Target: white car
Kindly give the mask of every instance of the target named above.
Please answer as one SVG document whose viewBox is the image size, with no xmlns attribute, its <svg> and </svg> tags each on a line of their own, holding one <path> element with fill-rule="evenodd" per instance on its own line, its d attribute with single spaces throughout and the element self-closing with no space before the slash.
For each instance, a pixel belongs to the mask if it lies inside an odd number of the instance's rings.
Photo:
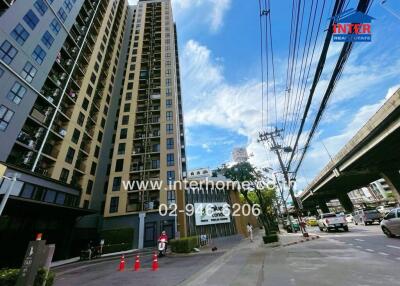
<svg viewBox="0 0 400 286">
<path fill-rule="evenodd" d="M 347 214 L 346 213 L 345 218 L 348 224 L 349 223 L 353 223 L 354 222 L 354 218 L 353 218 L 352 214 Z"/>
<path fill-rule="evenodd" d="M 339 216 L 334 213 L 324 213 L 319 216 L 318 225 L 318 226 L 321 231 L 325 230 L 328 231 L 332 229 L 338 230 L 340 228 L 347 232 L 349 230 L 348 227 L 347 222 L 344 216 Z"/>
<path fill-rule="evenodd" d="M 390 211 L 384 218 L 380 223 L 383 233 L 389 237 L 391 237 L 400 236 L 400 208 L 395 208 Z"/>
</svg>

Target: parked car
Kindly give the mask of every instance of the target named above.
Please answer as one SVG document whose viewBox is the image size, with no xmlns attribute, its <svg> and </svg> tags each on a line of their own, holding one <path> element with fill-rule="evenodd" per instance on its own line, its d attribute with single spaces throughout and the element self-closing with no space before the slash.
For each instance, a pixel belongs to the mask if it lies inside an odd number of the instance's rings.
<svg viewBox="0 0 400 286">
<path fill-rule="evenodd" d="M 306 224 L 309 226 L 318 226 L 318 222 L 316 218 L 314 217 L 308 217 L 306 220 Z"/>
<path fill-rule="evenodd" d="M 360 209 L 355 211 L 353 215 L 354 221 L 354 222 L 357 226 L 360 222 L 360 224 L 369 225 L 375 222 L 380 223 L 383 218 L 381 213 L 375 209 Z"/>
<path fill-rule="evenodd" d="M 287 219 L 284 220 L 283 226 L 284 228 L 287 232 L 300 231 L 300 226 L 298 220 L 292 217 L 290 218 L 291 224 L 291 226 Z"/>
<path fill-rule="evenodd" d="M 383 233 L 389 237 L 391 237 L 400 236 L 400 208 L 395 208 L 390 211 L 383 219 L 380 224 L 383 232 L 385 232 Z"/>
<path fill-rule="evenodd" d="M 353 215 L 351 214 L 347 214 L 346 213 L 345 218 L 348 224 L 349 223 L 353 223 L 354 221 Z"/>
<path fill-rule="evenodd" d="M 321 231 L 325 230 L 328 231 L 332 229 L 333 229 L 337 230 L 341 228 L 345 231 L 349 231 L 348 227 L 347 222 L 344 216 L 339 216 L 334 213 L 324 213 L 319 216 L 318 225 L 318 226 Z"/>
<path fill-rule="evenodd" d="M 380 206 L 376 208 L 381 214 L 385 215 L 390 212 L 393 208 L 394 207 L 386 206 Z"/>
</svg>

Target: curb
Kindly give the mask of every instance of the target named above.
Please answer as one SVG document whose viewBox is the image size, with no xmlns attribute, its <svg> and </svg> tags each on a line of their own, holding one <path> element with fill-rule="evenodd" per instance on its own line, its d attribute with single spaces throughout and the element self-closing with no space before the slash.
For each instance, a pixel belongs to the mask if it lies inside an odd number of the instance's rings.
<svg viewBox="0 0 400 286">
<path fill-rule="evenodd" d="M 300 243 L 306 242 L 318 239 L 321 237 L 318 235 L 315 236 L 311 236 L 307 238 L 299 240 L 299 241 L 290 242 L 290 243 L 283 244 L 280 246 L 286 247 L 284 246 L 289 246 L 294 245 Z"/>
</svg>

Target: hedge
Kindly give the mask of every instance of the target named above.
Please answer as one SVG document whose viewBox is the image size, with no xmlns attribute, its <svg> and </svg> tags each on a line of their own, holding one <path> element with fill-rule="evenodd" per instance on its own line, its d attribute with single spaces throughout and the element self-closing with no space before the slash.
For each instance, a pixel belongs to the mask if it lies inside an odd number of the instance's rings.
<svg viewBox="0 0 400 286">
<path fill-rule="evenodd" d="M 192 249 L 198 247 L 198 237 L 196 236 L 192 236 L 190 237 L 184 237 L 180 239 L 176 239 L 170 240 L 169 244 L 170 244 L 172 253 L 173 252 L 180 253 L 188 253 L 192 251 Z"/>
<path fill-rule="evenodd" d="M 132 249 L 133 238 L 134 234 L 134 228 L 121 228 L 119 229 L 103 230 L 101 233 L 101 238 L 104 239 L 103 254 L 123 251 Z"/>
<path fill-rule="evenodd" d="M 279 238 L 277 234 L 271 234 L 267 236 L 263 236 L 264 245 L 265 244 L 272 243 L 274 242 L 278 242 L 279 240 Z"/>
<path fill-rule="evenodd" d="M 1 269 L 0 272 L 0 285 L 3 286 L 14 286 L 17 282 L 17 281 L 19 274 L 20 269 Z M 45 278 L 47 270 L 43 268 L 39 269 L 35 278 L 34 285 L 35 286 L 42 286 L 44 281 L 46 281 L 45 286 L 49 286 L 53 285 L 54 281 L 55 275 L 53 272 L 49 271 L 49 272 L 46 280 Z"/>
</svg>

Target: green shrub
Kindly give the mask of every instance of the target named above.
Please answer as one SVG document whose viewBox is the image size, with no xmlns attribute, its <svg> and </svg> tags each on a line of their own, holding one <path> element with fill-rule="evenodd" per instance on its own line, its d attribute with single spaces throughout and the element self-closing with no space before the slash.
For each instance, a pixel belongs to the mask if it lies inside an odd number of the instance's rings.
<svg viewBox="0 0 400 286">
<path fill-rule="evenodd" d="M 101 233 L 101 238 L 104 239 L 105 244 L 103 247 L 103 254 L 123 251 L 132 249 L 133 238 L 134 234 L 134 229 L 132 228 L 120 228 L 122 229 L 103 230 Z"/>
<path fill-rule="evenodd" d="M 0 272 L 0 285 L 5 286 L 13 286 L 16 284 L 20 270 L 18 269 L 1 269 Z"/>
<path fill-rule="evenodd" d="M 35 278 L 34 285 L 35 286 L 42 286 L 45 280 L 45 286 L 49 286 L 53 285 L 55 274 L 51 271 L 48 272 L 46 269 L 42 268 L 40 269 L 39 269 Z M 46 275 L 47 273 L 47 277 L 46 279 Z"/>
<path fill-rule="evenodd" d="M 264 245 L 265 244 L 272 243 L 274 242 L 278 242 L 279 240 L 279 238 L 277 234 L 271 234 L 267 236 L 263 236 Z"/>
<path fill-rule="evenodd" d="M 197 236 L 192 236 L 190 237 L 184 237 L 180 239 L 176 239 L 170 240 L 169 244 L 170 244 L 172 253 L 173 252 L 180 253 L 187 253 L 191 252 L 193 248 L 198 247 L 198 240 Z"/>
</svg>

